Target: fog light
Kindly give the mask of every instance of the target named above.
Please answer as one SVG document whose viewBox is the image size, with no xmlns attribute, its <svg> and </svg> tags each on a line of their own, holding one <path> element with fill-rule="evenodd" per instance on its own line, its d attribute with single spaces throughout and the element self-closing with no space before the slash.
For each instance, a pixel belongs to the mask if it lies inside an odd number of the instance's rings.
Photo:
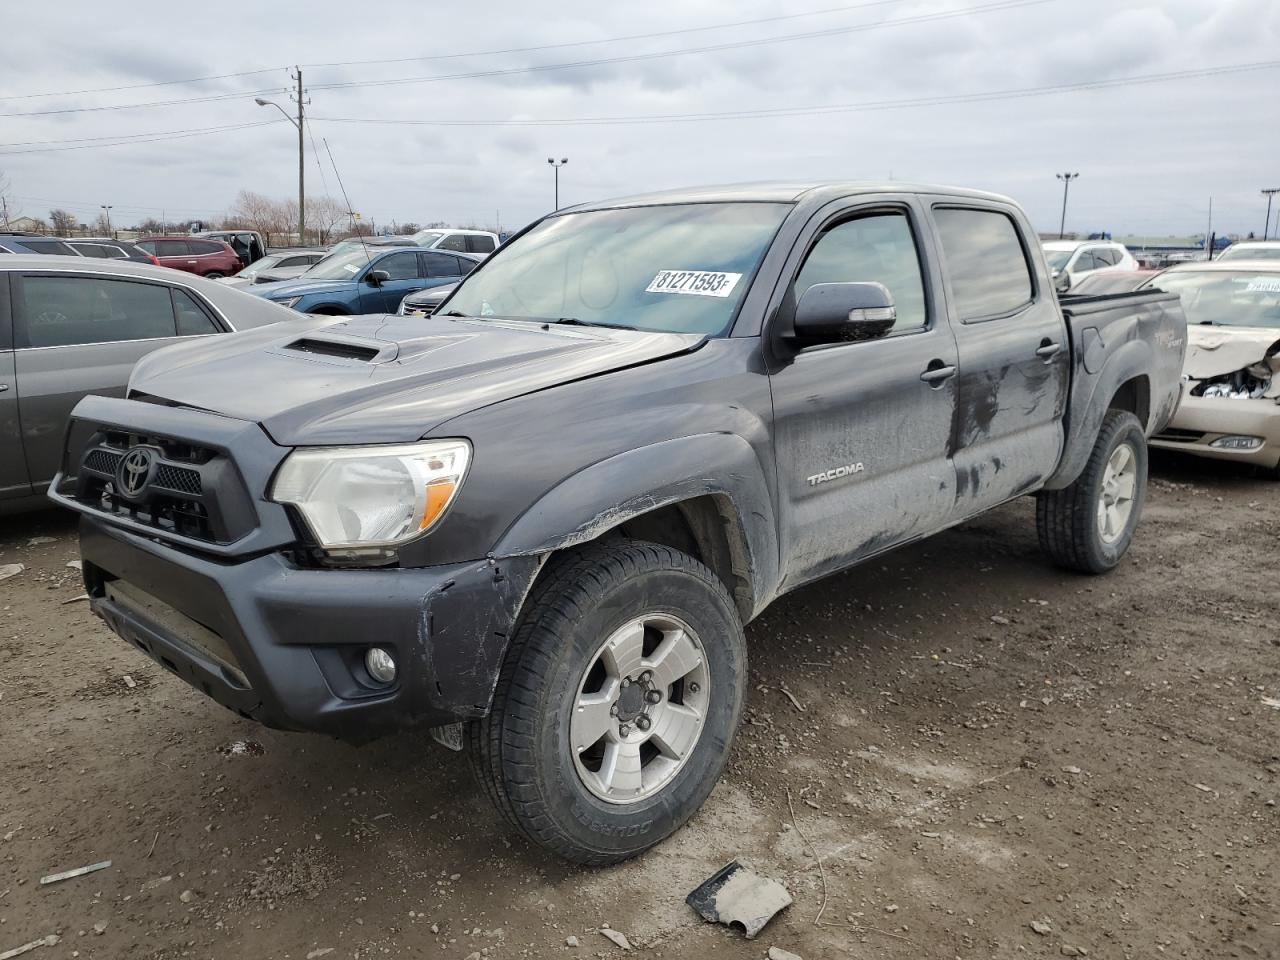
<svg viewBox="0 0 1280 960">
<path fill-rule="evenodd" d="M 1251 436 L 1230 435 L 1219 438 L 1210 443 L 1210 447 L 1245 450 L 1252 450 L 1261 447 L 1263 443 L 1263 438 Z"/>
<path fill-rule="evenodd" d="M 366 668 L 371 677 L 378 682 L 388 684 L 395 680 L 397 669 L 396 664 L 391 654 L 382 648 L 374 647 L 366 651 L 365 660 Z"/>
</svg>

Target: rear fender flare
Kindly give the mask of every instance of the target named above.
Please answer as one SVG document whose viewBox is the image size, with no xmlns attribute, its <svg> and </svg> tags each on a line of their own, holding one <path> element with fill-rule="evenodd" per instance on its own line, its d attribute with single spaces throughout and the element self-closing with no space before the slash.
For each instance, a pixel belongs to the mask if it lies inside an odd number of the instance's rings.
<svg viewBox="0 0 1280 960">
<path fill-rule="evenodd" d="M 600 461 L 566 478 L 537 501 L 505 531 L 492 551 L 497 558 L 530 555 L 542 555 L 591 542 L 631 519 L 665 506 L 712 494 L 727 502 L 726 521 L 734 525 L 745 550 L 751 590 L 751 616 L 759 612 L 774 594 L 778 580 L 778 548 L 772 496 L 764 468 L 749 442 L 733 434 L 700 434 L 650 444 Z"/>
<path fill-rule="evenodd" d="M 1095 375 L 1089 373 L 1082 361 L 1076 361 L 1073 370 L 1073 381 L 1069 400 L 1065 446 L 1059 467 L 1044 485 L 1044 489 L 1052 490 L 1066 488 L 1078 477 L 1085 467 L 1110 404 L 1122 385 L 1135 377 L 1150 376 L 1155 362 L 1151 345 L 1143 339 L 1131 339 L 1115 347 Z M 1116 334 L 1108 328 L 1104 334 L 1109 339 Z M 1151 424 L 1143 423 L 1144 432 L 1149 432 Z"/>
</svg>

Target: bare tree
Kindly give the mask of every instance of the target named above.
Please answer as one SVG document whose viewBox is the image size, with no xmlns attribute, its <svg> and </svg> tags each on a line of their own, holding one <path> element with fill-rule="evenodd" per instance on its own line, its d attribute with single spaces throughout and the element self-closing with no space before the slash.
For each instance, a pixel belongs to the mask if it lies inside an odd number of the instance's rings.
<svg viewBox="0 0 1280 960">
<path fill-rule="evenodd" d="M 272 233 L 280 233 L 287 232 L 287 220 L 281 204 L 264 195 L 246 190 L 240 190 L 232 207 L 229 218 L 224 223 L 225 228 L 242 227 L 258 231 L 270 246 Z"/>
<path fill-rule="evenodd" d="M 348 221 L 348 213 L 342 204 L 327 195 L 320 197 L 308 197 L 306 203 L 306 219 L 309 226 L 316 230 L 318 243 L 322 245 L 329 243 L 334 230 Z"/>
<path fill-rule="evenodd" d="M 162 235 L 166 232 L 166 225 L 153 217 L 148 217 L 137 225 L 135 229 L 141 236 Z"/>
<path fill-rule="evenodd" d="M 54 209 L 50 211 L 49 218 L 53 226 L 55 234 L 62 236 L 69 236 L 75 228 L 77 220 L 74 214 L 62 209 Z"/>
<path fill-rule="evenodd" d="M 0 170 L 0 223 L 7 228 L 11 220 L 19 216 L 20 212 L 12 192 L 12 184 L 8 177 Z"/>
<path fill-rule="evenodd" d="M 113 228 L 110 221 L 105 213 L 100 213 L 96 219 L 93 228 L 96 235 L 103 236 L 111 236 L 113 232 Z"/>
</svg>

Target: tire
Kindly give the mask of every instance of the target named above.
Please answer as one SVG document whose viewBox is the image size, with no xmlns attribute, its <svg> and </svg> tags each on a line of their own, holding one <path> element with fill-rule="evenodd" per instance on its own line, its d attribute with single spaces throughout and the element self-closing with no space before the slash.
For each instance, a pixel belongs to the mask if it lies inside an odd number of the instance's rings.
<svg viewBox="0 0 1280 960">
<path fill-rule="evenodd" d="M 1042 550 L 1060 567 L 1084 573 L 1102 574 L 1116 567 L 1129 547 L 1144 504 L 1147 483 L 1148 451 L 1145 434 L 1137 418 L 1128 411 L 1108 410 L 1086 466 L 1078 478 L 1065 489 L 1040 492 L 1037 496 L 1036 518 L 1038 538 Z M 1104 495 L 1118 504 L 1125 496 L 1126 483 L 1118 483 L 1105 490 L 1109 464 L 1113 465 L 1121 447 L 1127 448 L 1131 464 L 1132 485 L 1128 487 L 1128 509 L 1120 523 L 1117 513 L 1110 514 L 1109 528 L 1104 529 Z"/>
<path fill-rule="evenodd" d="M 209 279 L 216 279 L 221 278 L 226 276 L 226 274 L 222 272 L 218 271 L 210 271 L 203 275 L 204 278 Z"/>
<path fill-rule="evenodd" d="M 681 827 L 709 796 L 725 764 L 745 697 L 746 655 L 742 625 L 727 589 L 709 569 L 683 552 L 643 541 L 595 544 L 554 558 L 529 599 L 502 668 L 490 715 L 467 725 L 467 746 L 476 776 L 500 812 L 530 840 L 573 862 L 592 866 L 619 862 L 649 849 Z M 643 765 L 642 781 L 626 775 L 625 759 L 610 765 L 610 749 L 618 758 L 642 737 L 649 737 L 633 751 Z M 688 747 L 674 760 L 661 737 L 678 742 L 682 730 Z M 606 733 L 579 752 L 570 736 L 589 741 L 594 734 L 593 718 Z M 625 651 L 636 636 L 645 660 L 628 660 Z M 635 670 L 619 668 L 602 644 L 634 666 Z M 588 714 L 580 704 L 591 696 L 605 706 Z M 686 732 L 691 716 L 701 715 L 696 734 Z M 610 701 L 622 714 L 607 713 Z"/>
</svg>

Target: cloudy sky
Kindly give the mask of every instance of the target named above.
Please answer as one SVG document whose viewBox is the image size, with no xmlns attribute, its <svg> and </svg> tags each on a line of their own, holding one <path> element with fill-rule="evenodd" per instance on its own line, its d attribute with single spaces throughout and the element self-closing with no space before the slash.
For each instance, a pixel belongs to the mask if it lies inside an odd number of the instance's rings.
<svg viewBox="0 0 1280 960">
<path fill-rule="evenodd" d="M 1056 229 L 1062 193 L 1054 172 L 1079 171 L 1067 215 L 1068 230 L 1185 235 L 1204 231 L 1212 195 L 1218 232 L 1261 232 L 1266 205 L 1259 188 L 1280 185 L 1280 5 L 1272 0 L 886 0 L 837 5 L 837 0 L 707 0 L 612 4 L 600 0 L 340 3 L 323 0 L 204 7 L 134 0 L 125 5 L 61 0 L 55 4 L 5 4 L 6 68 L 0 75 L 0 167 L 23 214 L 45 216 L 57 204 L 89 220 L 108 202 L 118 225 L 151 216 L 218 216 L 242 187 L 280 197 L 296 194 L 297 134 L 274 109 L 254 106 L 255 95 L 287 102 L 288 65 L 302 63 L 315 142 L 323 156 L 326 139 L 354 206 L 367 218 L 520 226 L 552 207 L 551 155 L 570 159 L 561 173 L 562 204 L 698 183 L 772 179 L 889 179 L 951 183 L 1000 191 L 1022 201 L 1041 230 Z M 332 167 L 320 168 L 308 142 L 308 190 L 339 195 Z M 121 137 L 148 138 L 228 126 L 199 136 L 106 146 Z"/>
</svg>

